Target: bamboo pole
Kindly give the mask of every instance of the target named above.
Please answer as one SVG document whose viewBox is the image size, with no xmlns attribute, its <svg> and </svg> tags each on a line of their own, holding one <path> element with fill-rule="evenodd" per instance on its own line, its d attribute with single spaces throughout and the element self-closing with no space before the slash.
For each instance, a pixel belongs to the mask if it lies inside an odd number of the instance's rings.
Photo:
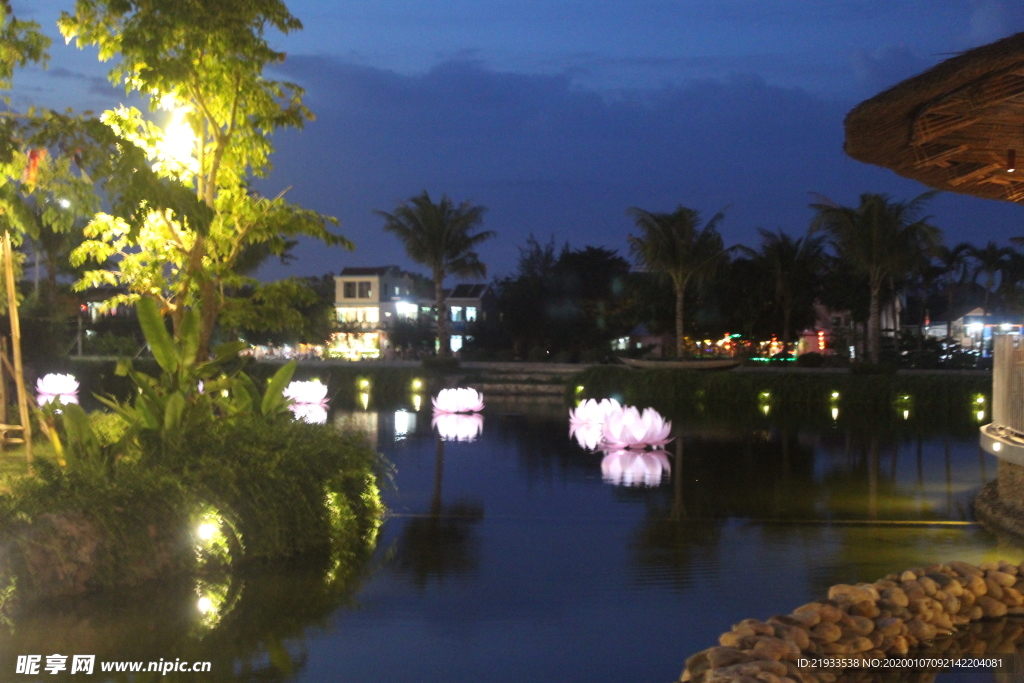
<svg viewBox="0 0 1024 683">
<path fill-rule="evenodd" d="M 13 257 L 10 234 L 5 232 L 0 240 L 2 246 L 5 281 L 7 293 L 8 313 L 11 329 L 12 351 L 14 363 L 14 378 L 16 386 L 20 420 L 22 428 L 26 458 L 31 470 L 33 460 L 30 421 L 27 394 L 25 386 L 20 342 L 21 338 L 19 317 L 13 265 Z"/>
</svg>

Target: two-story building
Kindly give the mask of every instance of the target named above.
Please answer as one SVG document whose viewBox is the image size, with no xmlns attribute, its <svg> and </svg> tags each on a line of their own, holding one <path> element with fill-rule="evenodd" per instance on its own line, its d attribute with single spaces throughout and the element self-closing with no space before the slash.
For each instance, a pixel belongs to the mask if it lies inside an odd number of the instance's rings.
<svg viewBox="0 0 1024 683">
<path fill-rule="evenodd" d="M 458 352 L 464 344 L 472 340 L 476 325 L 486 319 L 489 312 L 493 311 L 495 302 L 493 293 L 488 284 L 476 284 L 469 283 L 456 285 L 446 298 L 449 319 L 450 347 L 452 352 Z"/>
<path fill-rule="evenodd" d="M 418 318 L 421 304 L 413 277 L 396 266 L 377 267 L 346 267 L 335 279 L 336 290 L 335 299 L 336 321 L 340 330 L 331 336 L 330 353 L 350 359 L 379 358 L 389 347 L 387 332 L 399 320 L 414 321 Z"/>
</svg>

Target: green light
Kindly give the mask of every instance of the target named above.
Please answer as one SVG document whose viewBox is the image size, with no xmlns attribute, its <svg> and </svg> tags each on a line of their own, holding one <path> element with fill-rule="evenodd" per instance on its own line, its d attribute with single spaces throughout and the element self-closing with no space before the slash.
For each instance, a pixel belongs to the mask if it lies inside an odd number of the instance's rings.
<svg viewBox="0 0 1024 683">
<path fill-rule="evenodd" d="M 575 390 L 577 394 L 581 393 L 584 391 L 585 387 L 582 385 L 578 385 Z"/>
<path fill-rule="evenodd" d="M 369 389 L 370 385 L 370 381 L 364 378 L 358 380 L 358 385 L 360 389 L 365 390 Z"/>
</svg>

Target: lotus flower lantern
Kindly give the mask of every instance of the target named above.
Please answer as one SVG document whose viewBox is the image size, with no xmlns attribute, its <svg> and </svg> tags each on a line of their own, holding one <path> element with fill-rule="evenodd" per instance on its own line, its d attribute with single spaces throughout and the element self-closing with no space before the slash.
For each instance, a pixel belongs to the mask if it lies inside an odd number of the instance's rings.
<svg viewBox="0 0 1024 683">
<path fill-rule="evenodd" d="M 628 486 L 656 486 L 660 484 L 663 477 L 671 472 L 670 462 L 667 453 L 663 450 L 643 451 L 619 450 L 608 453 L 602 461 L 601 466 L 603 479 L 612 484 Z"/>
<path fill-rule="evenodd" d="M 67 404 L 78 403 L 78 396 L 79 384 L 73 375 L 50 373 L 37 380 L 37 402 L 42 405 L 56 401 Z"/>
</svg>

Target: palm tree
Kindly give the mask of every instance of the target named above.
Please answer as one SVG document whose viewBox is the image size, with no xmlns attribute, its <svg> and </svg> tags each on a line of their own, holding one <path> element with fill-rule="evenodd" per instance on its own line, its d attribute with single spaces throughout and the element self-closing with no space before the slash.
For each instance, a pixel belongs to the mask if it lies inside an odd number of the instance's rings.
<svg viewBox="0 0 1024 683">
<path fill-rule="evenodd" d="M 986 277 L 985 291 L 983 308 L 985 317 L 989 312 L 989 297 L 994 288 L 996 276 L 1006 267 L 1009 258 L 1013 251 L 1010 247 L 998 247 L 995 242 L 989 241 L 984 248 L 971 247 L 969 251 L 970 256 L 976 262 L 972 276 L 975 281 L 979 274 L 985 273 Z"/>
<path fill-rule="evenodd" d="M 826 266 L 826 257 L 823 238 L 814 234 L 795 239 L 782 231 L 772 232 L 758 228 L 762 243 L 758 251 L 742 247 L 752 258 L 766 278 L 773 291 L 775 302 L 783 315 L 782 338 L 785 343 L 792 342 L 792 316 L 798 308 L 810 309 L 821 288 L 821 278 Z"/>
<path fill-rule="evenodd" d="M 640 237 L 632 235 L 628 237 L 631 253 L 643 267 L 653 272 L 667 274 L 673 281 L 675 297 L 675 317 L 677 356 L 682 358 L 684 351 L 684 300 L 688 284 L 706 279 L 714 270 L 719 260 L 727 251 L 717 230 L 717 225 L 724 217 L 724 210 L 717 213 L 702 228 L 698 228 L 700 221 L 699 213 L 695 210 L 680 206 L 672 213 L 656 213 L 633 207 L 628 211 L 642 233 Z"/>
<path fill-rule="evenodd" d="M 374 212 L 385 219 L 384 229 L 395 234 L 402 242 L 408 256 L 413 260 L 426 266 L 431 270 L 435 288 L 435 303 L 437 314 L 437 338 L 440 356 L 448 356 L 450 351 L 443 281 L 448 274 L 463 277 L 484 277 L 487 269 L 474 250 L 481 243 L 496 236 L 493 231 L 477 231 L 486 209 L 466 201 L 456 206 L 446 194 L 435 204 L 425 189 L 421 194 L 399 205 L 393 213 L 378 211 Z"/>
<path fill-rule="evenodd" d="M 880 316 L 881 293 L 886 281 L 893 282 L 915 271 L 923 258 L 930 257 L 939 244 L 941 231 L 929 223 L 927 217 L 920 217 L 921 208 L 937 193 L 928 191 L 909 201 L 894 201 L 886 194 L 862 193 L 858 207 L 842 206 L 823 196 L 809 207 L 817 212 L 810 229 L 826 231 L 839 257 L 849 262 L 853 268 L 867 276 L 870 292 L 868 342 L 870 360 L 878 364 L 881 341 Z"/>
<path fill-rule="evenodd" d="M 967 257 L 973 247 L 968 242 L 961 242 L 952 248 L 942 245 L 936 249 L 936 259 L 941 272 L 939 278 L 943 284 L 947 297 L 947 309 L 946 313 L 947 323 L 947 341 L 952 340 L 952 320 L 951 316 L 954 303 L 954 295 L 957 289 L 964 284 L 967 276 Z"/>
</svg>

